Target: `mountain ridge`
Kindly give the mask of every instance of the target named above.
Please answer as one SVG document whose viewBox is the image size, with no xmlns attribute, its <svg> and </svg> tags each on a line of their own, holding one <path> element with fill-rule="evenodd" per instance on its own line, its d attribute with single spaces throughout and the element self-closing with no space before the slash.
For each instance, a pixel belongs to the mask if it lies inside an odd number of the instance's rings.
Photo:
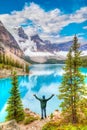
<svg viewBox="0 0 87 130">
<path fill-rule="evenodd" d="M 50 59 L 55 60 L 53 59 L 61 60 L 65 60 L 66 58 L 67 53 L 71 46 L 72 46 L 73 42 L 74 41 L 70 41 L 59 43 L 53 43 L 49 40 L 45 40 L 41 38 L 38 34 L 36 34 L 29 36 L 26 32 L 23 27 L 19 26 L 21 27 L 15 27 L 8 30 L 12 30 L 11 29 L 13 30 L 9 32 L 7 29 L 6 30 L 4 26 L 1 21 L 0 24 L 0 40 L 3 44 L 3 45 L 8 47 L 11 52 L 19 56 L 19 57 L 23 57 L 24 54 L 24 57 L 29 57 L 29 59 L 35 62 L 40 62 L 40 63 L 44 62 L 44 63 L 48 60 Z M 87 51 L 87 43 L 83 44 L 80 44 L 80 50 L 83 51 Z M 84 53 L 83 54 L 84 56 Z M 85 54 L 86 56 L 86 53 Z"/>
</svg>

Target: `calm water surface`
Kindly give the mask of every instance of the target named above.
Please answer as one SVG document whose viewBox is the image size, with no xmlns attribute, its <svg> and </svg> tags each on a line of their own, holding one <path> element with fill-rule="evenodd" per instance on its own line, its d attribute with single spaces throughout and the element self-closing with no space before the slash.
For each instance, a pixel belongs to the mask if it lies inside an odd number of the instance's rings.
<svg viewBox="0 0 87 130">
<path fill-rule="evenodd" d="M 30 68 L 31 74 L 28 76 L 20 76 L 18 77 L 19 83 L 19 87 L 24 108 L 28 108 L 34 112 L 41 114 L 40 113 L 40 105 L 39 101 L 34 98 L 33 95 L 34 94 L 35 94 L 39 97 L 42 97 L 42 95 L 45 95 L 46 97 L 47 98 L 51 96 L 51 94 L 55 94 L 55 95 L 49 102 L 48 100 L 47 107 L 47 115 L 51 114 L 55 109 L 60 109 L 59 107 L 60 101 L 57 97 L 56 95 L 58 95 L 58 88 L 61 83 L 62 79 L 62 75 L 64 72 L 62 68 L 63 68 L 63 65 L 52 65 L 48 64 L 50 65 L 32 65 Z M 5 79 L 0 79 L 0 122 L 1 122 L 5 121 L 6 111 L 5 112 L 7 101 L 10 95 L 9 92 L 11 88 L 11 78 L 3 78 Z M 87 68 L 81 68 L 81 72 L 86 75 L 87 72 Z M 85 78 L 85 82 L 87 82 L 87 78 Z"/>
</svg>

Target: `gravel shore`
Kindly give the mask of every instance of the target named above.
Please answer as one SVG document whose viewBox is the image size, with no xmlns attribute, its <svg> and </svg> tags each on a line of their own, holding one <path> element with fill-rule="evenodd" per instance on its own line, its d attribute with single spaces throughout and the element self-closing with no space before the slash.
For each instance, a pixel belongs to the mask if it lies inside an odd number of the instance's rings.
<svg viewBox="0 0 87 130">
<path fill-rule="evenodd" d="M 9 70 L 5 69 L 0 69 L 0 78 L 2 78 L 11 77 L 12 75 L 12 71 L 16 71 L 17 73 L 17 75 L 28 75 L 30 74 L 25 72 L 21 69 L 17 68 L 13 68 L 12 70 L 7 69 Z"/>
</svg>

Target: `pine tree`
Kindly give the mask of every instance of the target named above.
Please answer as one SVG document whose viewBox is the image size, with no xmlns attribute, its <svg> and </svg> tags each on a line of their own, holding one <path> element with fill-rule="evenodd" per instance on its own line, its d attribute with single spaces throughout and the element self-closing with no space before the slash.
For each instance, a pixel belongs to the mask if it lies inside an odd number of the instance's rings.
<svg viewBox="0 0 87 130">
<path fill-rule="evenodd" d="M 0 54 L 0 62 L 1 64 L 3 60 L 1 59 L 3 59 L 2 56 L 3 58 L 1 51 Z"/>
<path fill-rule="evenodd" d="M 6 58 L 5 60 L 6 56 L 5 58 L 5 53 L 3 53 L 3 64 L 5 64 Z"/>
<path fill-rule="evenodd" d="M 24 118 L 24 112 L 22 102 L 20 96 L 18 85 L 18 80 L 16 74 L 16 72 L 14 72 L 12 78 L 12 87 L 10 93 L 10 97 L 7 103 L 7 107 L 6 112 L 7 110 L 8 114 L 6 118 L 6 120 L 10 120 L 14 119 L 18 122 L 23 120 Z"/>
<path fill-rule="evenodd" d="M 2 56 L 0 51 L 0 64 L 2 61 L 1 56 Z"/>
<path fill-rule="evenodd" d="M 72 124 L 73 122 L 73 124 L 78 122 L 78 118 L 77 113 L 78 103 L 79 101 L 85 93 L 84 80 L 84 78 L 79 69 L 80 69 L 81 65 L 81 59 L 80 57 L 81 51 L 79 51 L 79 46 L 77 37 L 75 35 L 73 42 L 73 44 L 67 56 L 66 65 L 65 63 L 64 71 L 65 69 L 65 74 L 63 76 L 62 83 L 60 87 L 59 86 L 60 96 L 59 94 L 59 99 L 63 99 L 63 100 L 60 106 L 65 114 L 67 118 Z"/>
<path fill-rule="evenodd" d="M 6 56 L 6 62 L 5 60 L 6 65 L 9 65 L 9 58 L 10 57 Z"/>
<path fill-rule="evenodd" d="M 26 64 L 25 69 L 26 73 L 29 73 L 29 66 L 30 65 Z"/>
</svg>

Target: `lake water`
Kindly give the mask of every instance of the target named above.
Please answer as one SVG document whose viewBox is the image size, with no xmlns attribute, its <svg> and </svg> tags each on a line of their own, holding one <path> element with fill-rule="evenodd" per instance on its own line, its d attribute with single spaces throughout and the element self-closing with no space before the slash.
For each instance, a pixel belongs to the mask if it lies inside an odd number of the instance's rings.
<svg viewBox="0 0 87 130">
<path fill-rule="evenodd" d="M 28 76 L 20 76 L 18 77 L 19 83 L 19 87 L 21 95 L 22 103 L 23 101 L 24 108 L 28 108 L 32 111 L 37 113 L 40 114 L 40 105 L 39 101 L 34 98 L 33 95 L 34 94 L 35 94 L 39 97 L 42 97 L 42 95 L 45 95 L 47 99 L 48 98 L 53 94 L 55 94 L 55 95 L 49 102 L 48 100 L 47 107 L 47 115 L 48 115 L 55 111 L 53 110 L 59 109 L 60 101 L 61 100 L 58 100 L 57 96 L 59 92 L 58 93 L 58 88 L 61 83 L 62 79 L 62 74 L 64 73 L 63 69 L 62 69 L 64 65 L 52 65 L 48 64 L 50 65 L 32 65 L 30 68 L 30 73 L 32 73 Z M 11 88 L 11 78 L 3 78 L 5 79 L 0 79 L 0 122 L 1 122 L 5 121 L 6 111 L 5 112 L 7 101 L 10 95 L 9 92 Z M 81 68 L 82 73 L 86 75 L 87 71 L 87 69 L 85 68 Z M 87 82 L 87 78 L 85 78 L 85 82 Z"/>
</svg>

